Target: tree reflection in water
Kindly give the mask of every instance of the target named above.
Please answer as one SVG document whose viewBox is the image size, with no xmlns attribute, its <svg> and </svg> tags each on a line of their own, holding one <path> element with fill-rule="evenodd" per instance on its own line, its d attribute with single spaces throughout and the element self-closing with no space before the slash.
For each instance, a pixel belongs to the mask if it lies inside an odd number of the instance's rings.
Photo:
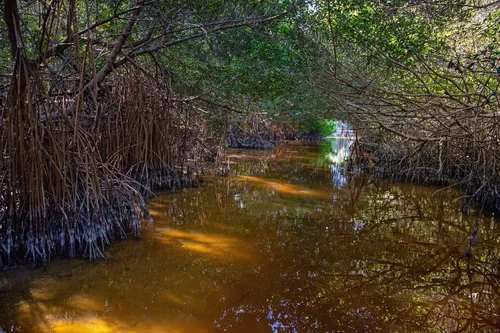
<svg viewBox="0 0 500 333">
<path fill-rule="evenodd" d="M 209 179 L 202 187 L 173 194 L 160 194 L 150 203 L 157 229 L 146 231 L 141 242 L 128 241 L 113 246 L 107 252 L 111 259 L 105 262 L 89 263 L 85 261 L 56 262 L 48 266 L 47 272 L 39 271 L 19 280 L 20 272 L 1 273 L 0 280 L 12 286 L 8 293 L 1 290 L 0 321 L 4 330 L 23 331 L 53 330 L 63 332 L 82 330 L 141 332 L 417 332 L 497 332 L 500 328 L 499 260 L 500 252 L 498 225 L 488 218 L 482 222 L 478 243 L 470 260 L 463 256 L 475 217 L 464 217 L 453 199 L 460 195 L 450 189 L 436 193 L 436 188 L 389 183 L 347 173 L 335 154 L 342 150 L 340 142 L 282 146 L 272 152 L 232 151 L 231 158 L 233 162 L 230 177 Z M 61 279 L 61 271 L 71 272 Z"/>
</svg>

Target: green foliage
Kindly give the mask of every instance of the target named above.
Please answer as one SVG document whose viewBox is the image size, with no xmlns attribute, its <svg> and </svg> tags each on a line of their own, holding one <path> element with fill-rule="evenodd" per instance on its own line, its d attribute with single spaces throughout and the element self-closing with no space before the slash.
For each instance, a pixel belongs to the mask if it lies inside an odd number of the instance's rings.
<svg viewBox="0 0 500 333">
<path fill-rule="evenodd" d="M 218 35 L 184 44 L 166 52 L 162 58 L 162 63 L 177 75 L 176 89 L 190 95 L 208 94 L 207 96 L 224 104 L 228 103 L 248 114 L 257 113 L 265 113 L 276 122 L 287 124 L 293 124 L 298 121 L 321 116 L 319 110 L 327 110 L 329 106 L 327 99 L 316 86 L 310 83 L 308 78 L 312 72 L 317 70 L 315 62 L 310 53 L 315 47 L 312 41 L 307 35 L 299 20 L 295 17 L 276 21 L 264 26 L 248 27 L 222 32 Z M 201 105 L 202 109 L 209 106 Z"/>
<path fill-rule="evenodd" d="M 483 71 L 500 76 L 499 51 L 500 10 L 486 9 L 477 16 L 468 1 L 439 3 L 394 1 L 334 0 L 310 0 L 277 19 L 265 24 L 251 24 L 210 34 L 138 57 L 135 62 L 147 71 L 154 72 L 159 68 L 167 68 L 173 75 L 173 85 L 176 92 L 190 96 L 202 95 L 221 104 L 231 105 L 247 114 L 264 113 L 274 120 L 286 124 L 313 124 L 316 119 L 346 117 L 338 114 L 336 96 L 329 96 L 325 91 L 336 91 L 341 85 L 334 75 L 363 87 L 375 81 L 390 90 L 404 90 L 410 93 L 418 93 L 424 89 L 435 94 L 454 94 L 461 89 L 467 91 L 478 84 L 478 79 L 466 78 L 460 89 L 440 77 L 450 69 L 442 66 L 431 75 L 417 77 L 414 72 L 419 73 L 438 62 L 446 64 L 453 61 L 452 70 L 477 73 Z M 290 9 L 291 1 L 228 2 L 223 0 L 183 2 L 176 0 L 155 2 L 143 9 L 144 18 L 140 20 L 130 36 L 125 49 L 144 38 L 150 32 L 153 46 L 182 39 L 193 33 L 206 32 L 215 21 L 234 19 L 242 12 L 258 15 Z M 51 30 L 54 36 L 46 37 L 42 34 L 42 12 L 38 13 L 34 4 L 22 8 L 22 34 L 28 56 L 32 56 L 66 38 L 67 20 L 62 18 Z M 130 2 L 110 0 L 95 2 L 77 0 L 76 29 L 84 29 L 90 23 L 102 21 L 130 8 Z M 111 45 L 124 26 L 124 15 L 92 30 L 96 50 L 93 62 L 97 69 L 104 64 Z M 8 74 L 13 64 L 2 20 L 0 24 L 0 74 Z M 83 35 L 79 41 L 80 51 L 67 51 L 47 64 L 47 68 L 56 68 L 62 64 L 68 64 L 73 57 L 82 58 L 87 36 Z M 467 33 L 475 30 L 474 38 L 459 37 L 459 33 Z M 69 5 L 60 1 L 60 10 L 63 14 Z M 199 103 L 198 107 L 212 111 L 209 106 Z M 457 60 L 457 49 L 462 52 Z"/>
<path fill-rule="evenodd" d="M 314 120 L 310 120 L 300 125 L 300 130 L 305 133 L 316 134 L 322 136 L 327 136 L 331 135 L 336 131 L 337 127 L 337 121 L 332 119 L 316 119 Z"/>
<path fill-rule="evenodd" d="M 10 66 L 12 62 L 12 58 L 10 49 L 10 45 L 8 39 L 3 37 L 7 35 L 5 23 L 1 18 L 0 21 L 0 75 L 6 73 L 10 72 Z M 0 17 L 3 17 L 2 5 L 0 7 Z M 0 86 L 2 86 L 3 80 L 0 76 Z"/>
</svg>

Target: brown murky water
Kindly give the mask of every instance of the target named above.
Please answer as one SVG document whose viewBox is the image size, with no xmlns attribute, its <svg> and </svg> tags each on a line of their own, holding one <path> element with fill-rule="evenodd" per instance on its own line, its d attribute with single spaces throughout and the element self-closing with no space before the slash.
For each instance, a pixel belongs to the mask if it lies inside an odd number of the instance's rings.
<svg viewBox="0 0 500 333">
<path fill-rule="evenodd" d="M 155 231 L 145 226 L 142 239 L 119 242 L 107 250 L 108 259 L 94 262 L 83 260 L 59 260 L 39 270 L 20 269 L 0 273 L 0 332 L 205 332 L 454 332 L 497 332 L 500 328 L 500 242 L 499 224 L 487 218 L 481 225 L 478 244 L 474 248 L 470 262 L 463 256 L 475 218 L 461 216 L 459 204 L 451 201 L 460 194 L 449 189 L 436 193 L 436 188 L 389 183 L 365 177 L 351 177 L 336 166 L 345 151 L 344 143 L 334 140 L 318 145 L 286 145 L 272 151 L 232 151 L 230 176 L 209 178 L 201 187 L 172 194 L 159 194 L 150 204 L 156 225 Z"/>
</svg>

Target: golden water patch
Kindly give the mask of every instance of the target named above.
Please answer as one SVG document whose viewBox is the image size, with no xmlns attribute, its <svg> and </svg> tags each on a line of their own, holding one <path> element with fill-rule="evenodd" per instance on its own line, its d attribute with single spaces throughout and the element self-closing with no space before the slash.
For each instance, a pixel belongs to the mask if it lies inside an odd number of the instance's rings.
<svg viewBox="0 0 500 333">
<path fill-rule="evenodd" d="M 75 295 L 77 296 L 72 296 L 70 300 L 67 302 L 67 305 L 75 309 L 85 311 L 96 311 L 94 312 L 104 311 L 104 304 L 100 303 L 95 300 L 90 298 L 90 297 L 83 295 Z"/>
<path fill-rule="evenodd" d="M 123 322 L 110 318 L 83 317 L 70 321 L 64 320 L 53 322 L 51 331 L 55 333 L 113 333 L 117 332 L 124 333 L 176 333 L 207 332 L 206 327 L 203 327 L 196 323 L 188 323 L 177 320 L 169 320 L 166 318 L 156 318 L 156 320 L 152 318 L 146 322 L 137 323 Z"/>
<path fill-rule="evenodd" d="M 255 250 L 246 242 L 240 239 L 217 234 L 201 233 L 168 228 L 164 228 L 155 230 L 161 235 L 162 242 L 170 244 L 178 244 L 188 250 L 196 253 L 210 256 L 215 258 L 229 260 L 240 260 L 247 261 L 255 259 Z"/>
<path fill-rule="evenodd" d="M 44 289 L 32 289 L 31 291 L 31 295 L 33 299 L 43 301 L 47 301 L 53 298 L 54 297 L 54 293 L 48 290 Z"/>
<path fill-rule="evenodd" d="M 76 320 L 71 321 L 63 320 L 54 322 L 52 327 L 52 331 L 56 333 L 85 333 L 89 332 L 98 333 L 124 332 L 131 333 L 137 331 L 125 329 L 124 331 L 122 327 L 118 330 L 118 327 L 102 319 L 97 318 L 93 317 L 83 317 Z"/>
<path fill-rule="evenodd" d="M 164 217 L 165 215 L 166 214 L 162 211 L 154 210 L 155 209 L 150 209 L 149 212 L 152 217 Z"/>
<path fill-rule="evenodd" d="M 331 193 L 310 189 L 295 185 L 273 181 L 263 178 L 256 177 L 250 176 L 239 176 L 234 178 L 238 180 L 243 180 L 256 183 L 261 184 L 267 188 L 273 189 L 277 192 L 297 196 L 310 197 L 324 199 L 331 199 Z"/>
</svg>

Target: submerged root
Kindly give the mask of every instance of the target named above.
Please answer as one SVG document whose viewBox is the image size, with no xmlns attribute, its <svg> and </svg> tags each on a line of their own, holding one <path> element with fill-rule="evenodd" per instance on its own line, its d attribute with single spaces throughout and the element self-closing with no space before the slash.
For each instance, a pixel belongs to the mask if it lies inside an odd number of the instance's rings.
<svg viewBox="0 0 500 333">
<path fill-rule="evenodd" d="M 141 218 L 149 214 L 142 196 L 133 188 L 130 180 L 122 179 L 109 182 L 101 188 L 100 195 L 96 196 L 81 189 L 77 190 L 76 202 L 55 203 L 51 197 L 40 215 L 30 211 L 24 211 L 22 201 L 18 202 L 17 209 L 9 214 L 2 214 L 0 224 L 0 267 L 23 264 L 27 262 L 35 263 L 40 262 L 45 262 L 56 256 L 67 256 L 72 257 L 79 255 L 92 259 L 103 257 L 102 250 L 115 239 L 124 239 L 131 232 L 138 238 L 141 227 Z M 1 197 L 2 211 L 7 212 L 6 190 L 4 186 Z"/>
<path fill-rule="evenodd" d="M 246 138 L 248 139 L 238 140 L 232 140 L 228 145 L 229 148 L 252 149 L 269 150 L 274 148 L 274 147 L 273 143 L 263 140 L 260 138 Z"/>
<path fill-rule="evenodd" d="M 463 207 L 464 214 L 479 206 L 484 206 L 484 210 L 496 214 L 500 214 L 500 175 L 498 171 L 497 156 L 488 151 L 493 144 L 488 146 L 480 145 L 473 145 L 466 140 L 462 141 L 414 142 L 394 137 L 386 136 L 384 140 L 356 140 L 352 149 L 351 168 L 373 174 L 377 177 L 438 186 L 456 186 L 465 192 Z M 488 142 L 493 141 L 496 145 L 496 138 L 488 138 Z"/>
<path fill-rule="evenodd" d="M 129 173 L 130 177 L 137 181 L 138 184 L 140 184 L 139 188 L 140 192 L 146 195 L 154 191 L 161 191 L 166 190 L 171 191 L 175 191 L 182 188 L 198 187 L 202 180 L 199 175 L 189 169 L 184 169 L 180 168 L 172 169 L 165 166 L 163 167 L 158 167 L 138 166 L 131 169 Z"/>
</svg>

